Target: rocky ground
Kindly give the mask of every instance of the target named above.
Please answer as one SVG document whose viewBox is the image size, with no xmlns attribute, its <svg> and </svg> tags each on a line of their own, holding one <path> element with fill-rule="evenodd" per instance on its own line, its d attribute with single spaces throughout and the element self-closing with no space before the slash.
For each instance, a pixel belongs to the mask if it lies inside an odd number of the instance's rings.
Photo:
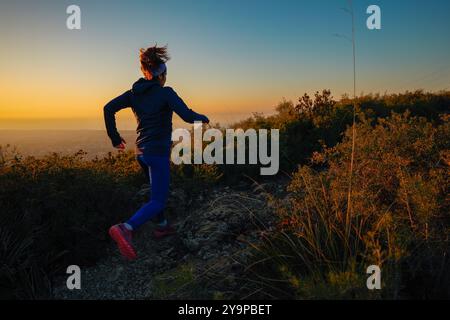
<svg viewBox="0 0 450 320">
<path fill-rule="evenodd" d="M 218 188 L 194 203 L 204 203 L 198 207 L 183 208 L 178 204 L 185 203 L 184 194 L 181 190 L 174 190 L 171 195 L 167 213 L 178 233 L 161 240 L 153 239 L 153 224 L 149 223 L 136 234 L 134 241 L 139 257 L 136 261 L 128 262 L 121 257 L 112 241 L 108 246 L 108 255 L 94 266 L 82 269 L 81 290 L 68 290 L 65 285 L 66 277 L 56 278 L 54 285 L 54 298 L 59 299 L 167 299 L 238 298 L 244 282 L 240 281 L 253 244 L 257 244 L 260 236 L 272 228 L 273 215 L 267 205 L 266 192 L 283 192 L 281 184 L 242 186 L 238 191 L 226 187 Z"/>
</svg>

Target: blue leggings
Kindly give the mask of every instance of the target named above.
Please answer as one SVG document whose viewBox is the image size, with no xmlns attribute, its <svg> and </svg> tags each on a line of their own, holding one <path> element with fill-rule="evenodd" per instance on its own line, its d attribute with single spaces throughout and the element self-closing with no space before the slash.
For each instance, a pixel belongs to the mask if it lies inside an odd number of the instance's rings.
<svg viewBox="0 0 450 320">
<path fill-rule="evenodd" d="M 148 166 L 151 190 L 151 197 L 150 201 L 140 208 L 126 223 L 132 226 L 133 230 L 137 229 L 146 222 L 164 211 L 169 192 L 170 171 L 169 156 L 139 155 L 137 155 L 139 163 L 144 164 Z"/>
</svg>

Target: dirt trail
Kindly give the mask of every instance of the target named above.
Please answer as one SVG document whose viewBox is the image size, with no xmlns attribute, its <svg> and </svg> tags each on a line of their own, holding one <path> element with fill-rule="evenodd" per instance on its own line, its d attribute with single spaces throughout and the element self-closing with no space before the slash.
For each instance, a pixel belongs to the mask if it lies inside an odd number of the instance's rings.
<svg viewBox="0 0 450 320">
<path fill-rule="evenodd" d="M 230 298 L 240 285 L 239 279 L 249 255 L 249 243 L 257 243 L 261 229 L 270 228 L 272 218 L 269 212 L 263 190 L 260 187 L 246 191 L 233 191 L 226 187 L 211 193 L 209 197 L 201 202 L 206 204 L 195 210 L 188 212 L 179 208 L 180 197 L 173 193 L 168 208 L 178 234 L 157 241 L 153 237 L 154 224 L 148 223 L 135 235 L 134 242 L 139 256 L 136 261 L 128 262 L 121 257 L 112 241 L 108 246 L 107 257 L 91 267 L 81 268 L 81 290 L 67 290 L 65 277 L 57 278 L 54 284 L 54 298 L 59 299 L 169 299 L 192 298 Z"/>
</svg>

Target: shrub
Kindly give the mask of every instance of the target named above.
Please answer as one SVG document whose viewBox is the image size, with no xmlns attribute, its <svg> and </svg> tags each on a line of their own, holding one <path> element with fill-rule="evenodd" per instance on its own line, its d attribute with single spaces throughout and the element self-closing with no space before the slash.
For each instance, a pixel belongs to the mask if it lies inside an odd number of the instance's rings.
<svg viewBox="0 0 450 320">
<path fill-rule="evenodd" d="M 71 156 L 62 156 L 58 154 L 52 154 L 40 159 L 32 157 L 23 158 L 19 155 L 13 154 L 3 148 L 1 153 L 0 174 L 0 251 L 0 272 L 1 296 L 8 298 L 42 298 L 48 296 L 51 288 L 50 279 L 57 272 L 71 264 L 86 265 L 95 263 L 105 250 L 107 231 L 110 225 L 120 221 L 136 209 L 138 204 L 131 201 L 138 188 L 138 182 L 142 178 L 141 173 L 131 154 L 110 155 L 102 160 L 87 161 L 83 159 L 84 153 L 80 152 Z"/>
<path fill-rule="evenodd" d="M 341 141 L 348 126 L 352 124 L 353 116 L 353 104 L 356 103 L 358 113 L 360 118 L 370 120 L 372 124 L 376 123 L 377 119 L 389 117 L 392 113 L 402 113 L 409 111 L 412 116 L 418 116 L 426 118 L 430 122 L 436 124 L 442 122 L 441 115 L 448 113 L 450 102 L 450 92 L 430 93 L 421 91 L 407 92 L 400 94 L 369 94 L 359 97 L 354 101 L 345 95 L 339 100 L 334 99 L 328 89 L 320 92 L 315 92 L 314 97 L 304 94 L 295 105 L 292 101 L 284 100 L 277 105 L 275 115 L 266 116 L 256 113 L 252 117 L 236 123 L 232 128 L 250 129 L 280 129 L 280 172 L 290 172 L 296 168 L 298 164 L 307 165 L 314 152 L 322 152 L 324 147 L 332 147 Z M 250 175 L 254 178 L 258 178 L 258 171 L 253 166 L 238 166 L 224 171 L 226 179 L 230 180 L 230 175 L 240 177 L 244 174 Z"/>
<path fill-rule="evenodd" d="M 351 146 L 351 129 L 347 130 L 343 142 L 314 155 L 313 160 L 327 170 L 316 171 L 303 165 L 294 174 L 288 189 L 290 195 L 287 201 L 273 201 L 280 219 L 278 232 L 267 237 L 255 254 L 256 261 L 249 270 L 253 272 L 264 288 L 267 295 L 301 298 L 424 298 L 449 297 L 450 277 L 445 271 L 450 267 L 448 237 L 450 224 L 448 201 L 448 157 L 450 129 L 447 117 L 442 117 L 443 124 L 436 126 L 422 118 L 412 117 L 407 113 L 382 119 L 374 126 L 365 120 L 357 126 L 355 164 L 350 209 L 347 200 Z M 383 291 L 370 293 L 365 286 L 365 269 L 372 264 L 379 265 L 383 271 Z"/>
</svg>

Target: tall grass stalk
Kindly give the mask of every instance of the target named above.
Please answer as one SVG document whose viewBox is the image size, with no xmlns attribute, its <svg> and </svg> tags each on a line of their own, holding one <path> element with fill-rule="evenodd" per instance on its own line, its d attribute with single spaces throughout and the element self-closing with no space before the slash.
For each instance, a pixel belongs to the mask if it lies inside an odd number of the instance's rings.
<svg viewBox="0 0 450 320">
<path fill-rule="evenodd" d="M 353 175 L 354 159 L 355 151 L 356 129 L 356 50 L 355 27 L 355 18 L 353 5 L 353 1 L 349 0 L 349 12 L 351 16 L 352 22 L 352 44 L 353 66 L 353 113 L 352 136 L 352 147 L 350 164 L 349 175 L 349 187 L 347 201 L 346 226 L 346 232 L 347 240 L 349 235 L 350 229 L 350 219 L 352 207 L 351 199 L 353 183 Z"/>
</svg>

